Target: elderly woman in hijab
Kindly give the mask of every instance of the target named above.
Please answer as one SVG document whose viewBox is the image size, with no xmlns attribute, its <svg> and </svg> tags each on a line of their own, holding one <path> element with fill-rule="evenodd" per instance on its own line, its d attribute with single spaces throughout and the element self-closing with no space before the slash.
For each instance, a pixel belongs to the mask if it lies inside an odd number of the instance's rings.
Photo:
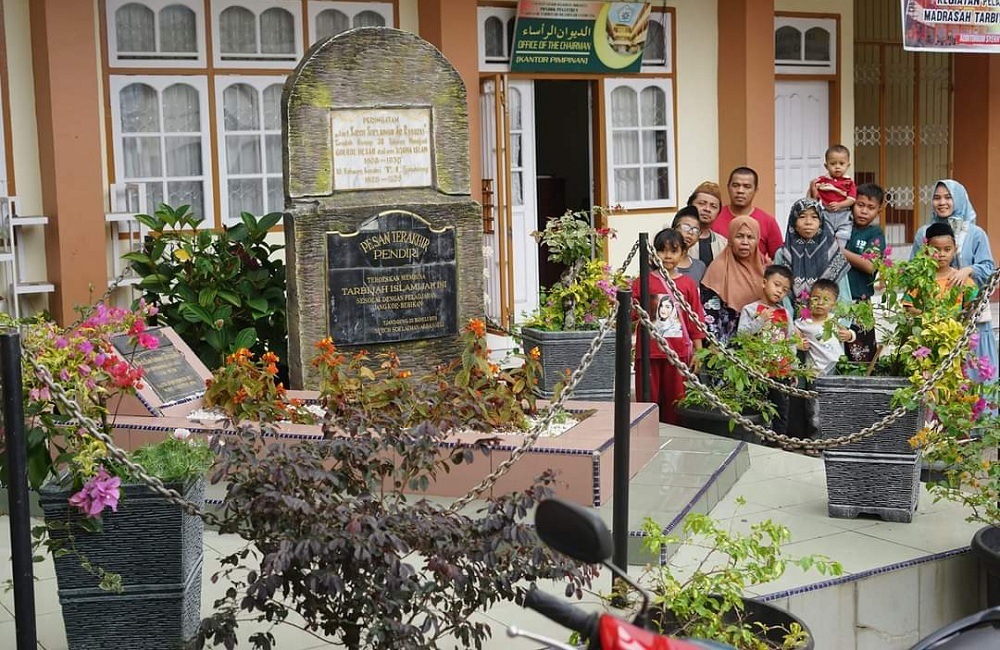
<svg viewBox="0 0 1000 650">
<path fill-rule="evenodd" d="M 696 245 L 689 248 L 688 255 L 694 260 L 699 260 L 707 266 L 720 254 L 727 244 L 727 238 L 711 230 L 711 226 L 720 213 L 722 204 L 720 187 L 716 182 L 706 181 L 700 184 L 689 197 L 687 205 L 697 209 L 700 228 L 699 238 Z"/>
<path fill-rule="evenodd" d="M 800 318 L 802 309 L 807 306 L 812 285 L 820 278 L 831 280 L 839 286 L 839 301 L 850 303 L 852 299 L 848 278 L 849 264 L 831 226 L 826 220 L 819 202 L 811 199 L 798 199 L 790 210 L 784 245 L 776 252 L 774 263 L 790 268 L 794 277 L 790 299 L 796 310 L 796 316 Z"/>
<path fill-rule="evenodd" d="M 733 219 L 728 228 L 728 244 L 709 266 L 702 280 L 702 299 L 704 308 L 706 327 L 724 345 L 736 333 L 740 312 L 745 305 L 760 299 L 763 284 L 764 264 L 758 248 L 760 229 L 758 222 L 749 216 L 742 216 Z"/>
<path fill-rule="evenodd" d="M 976 224 L 977 215 L 969 199 L 967 189 L 960 183 L 951 179 L 943 179 L 936 183 L 932 201 L 932 223 L 942 222 L 950 225 L 955 233 L 955 240 L 958 252 L 953 262 L 953 267 L 949 280 L 949 286 L 961 285 L 970 277 L 980 289 L 988 280 L 995 268 L 987 233 Z M 995 380 L 998 361 L 998 343 L 992 328 L 990 309 L 986 308 L 977 323 L 978 342 L 977 357 L 988 360 L 990 369 L 979 368 L 988 372 L 975 372 L 973 378 L 985 381 Z M 926 243 L 926 224 L 917 231 L 911 251 L 911 260 Z"/>
</svg>

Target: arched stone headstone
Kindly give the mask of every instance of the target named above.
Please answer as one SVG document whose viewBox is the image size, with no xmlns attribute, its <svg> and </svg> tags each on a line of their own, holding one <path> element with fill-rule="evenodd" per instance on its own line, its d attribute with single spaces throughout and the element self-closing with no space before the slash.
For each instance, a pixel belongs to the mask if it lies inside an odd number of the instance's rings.
<svg viewBox="0 0 1000 650">
<path fill-rule="evenodd" d="M 318 378 L 310 365 L 316 342 L 330 335 L 339 348 L 364 348 L 372 352 L 395 348 L 406 367 L 418 373 L 455 358 L 460 350 L 458 334 L 465 320 L 483 315 L 482 213 L 470 194 L 468 111 L 465 86 L 457 71 L 435 47 L 411 33 L 387 28 L 354 29 L 315 45 L 286 82 L 282 100 L 286 243 L 288 275 L 289 362 L 293 387 L 316 388 Z"/>
</svg>

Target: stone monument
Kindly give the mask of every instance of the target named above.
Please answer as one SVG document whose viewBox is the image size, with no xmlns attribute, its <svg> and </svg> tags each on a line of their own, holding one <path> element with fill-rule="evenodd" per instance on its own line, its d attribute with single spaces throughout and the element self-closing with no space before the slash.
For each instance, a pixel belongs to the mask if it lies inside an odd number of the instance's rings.
<svg viewBox="0 0 1000 650">
<path fill-rule="evenodd" d="M 483 313 L 482 213 L 470 194 L 468 109 L 463 79 L 436 48 L 412 33 L 386 28 L 362 28 L 346 32 L 313 46 L 286 82 L 282 99 L 290 379 L 293 387 L 317 389 L 318 377 L 310 364 L 317 342 L 330 335 L 339 348 L 375 352 L 394 348 L 407 368 L 418 373 L 458 357 L 461 324 Z"/>
</svg>

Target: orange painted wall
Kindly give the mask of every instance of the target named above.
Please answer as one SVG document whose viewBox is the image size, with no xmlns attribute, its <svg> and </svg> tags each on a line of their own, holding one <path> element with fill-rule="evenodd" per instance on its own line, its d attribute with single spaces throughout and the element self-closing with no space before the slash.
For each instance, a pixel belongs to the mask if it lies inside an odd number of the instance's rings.
<svg viewBox="0 0 1000 650">
<path fill-rule="evenodd" d="M 31 36 L 43 211 L 50 219 L 46 235 L 47 278 L 57 287 L 50 301 L 50 309 L 57 320 L 64 324 L 74 320 L 73 306 L 87 304 L 107 289 L 106 247 L 101 149 L 100 88 L 97 35 L 91 27 L 94 23 L 94 3 L 77 0 L 33 0 L 30 4 Z"/>
<path fill-rule="evenodd" d="M 953 105 L 953 177 L 967 187 L 978 216 L 977 223 L 989 233 L 994 259 L 1000 259 L 1000 63 L 994 54 L 954 54 L 953 59 L 954 100 Z"/>
<path fill-rule="evenodd" d="M 475 2 L 458 2 L 454 0 L 418 0 L 419 22 L 419 35 L 437 47 L 452 63 L 465 81 L 469 111 L 470 147 L 470 177 L 472 181 L 471 193 L 474 199 L 481 200 L 481 188 L 478 180 L 482 178 L 479 140 L 480 120 L 478 109 L 479 103 L 479 86 L 477 28 L 477 10 Z"/>
<path fill-rule="evenodd" d="M 760 181 L 754 205 L 773 214 L 775 197 L 774 186 L 775 125 L 774 104 L 774 0 L 718 0 L 718 59 L 719 165 L 720 184 L 725 184 L 732 168 L 745 165 L 758 171 Z"/>
</svg>

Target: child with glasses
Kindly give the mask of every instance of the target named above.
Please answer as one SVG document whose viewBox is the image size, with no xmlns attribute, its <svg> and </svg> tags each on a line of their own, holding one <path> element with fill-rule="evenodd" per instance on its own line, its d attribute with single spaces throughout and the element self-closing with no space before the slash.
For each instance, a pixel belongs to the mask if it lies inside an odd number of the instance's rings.
<svg viewBox="0 0 1000 650">
<path fill-rule="evenodd" d="M 696 283 L 700 283 L 706 271 L 706 264 L 699 259 L 692 258 L 689 251 L 698 245 L 701 231 L 698 209 L 692 206 L 686 206 L 677 212 L 672 222 L 672 228 L 680 233 L 684 244 L 683 256 L 677 267 L 678 272 L 690 278 Z"/>
</svg>

